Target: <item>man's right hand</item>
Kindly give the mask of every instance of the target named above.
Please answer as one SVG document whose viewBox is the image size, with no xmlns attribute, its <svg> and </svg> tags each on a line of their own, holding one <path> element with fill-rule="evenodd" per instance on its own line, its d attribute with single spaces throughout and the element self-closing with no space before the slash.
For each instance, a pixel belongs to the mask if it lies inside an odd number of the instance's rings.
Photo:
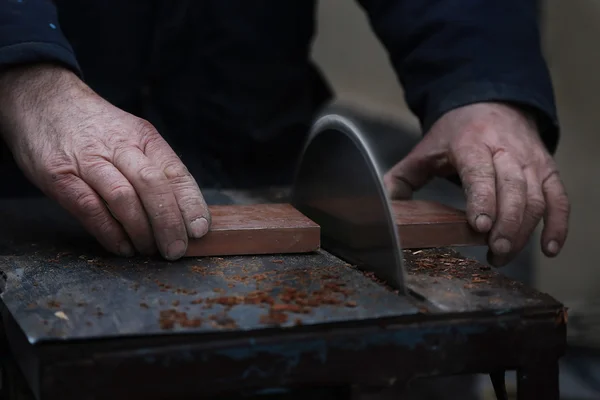
<svg viewBox="0 0 600 400">
<path fill-rule="evenodd" d="M 0 130 L 16 161 L 27 177 L 42 191 L 72 213 L 84 226 L 108 251 L 125 256 L 133 255 L 135 249 L 144 254 L 152 254 L 158 249 L 165 259 L 174 260 L 183 256 L 187 248 L 188 238 L 200 238 L 207 233 L 211 221 L 207 206 L 196 182 L 179 158 L 151 124 L 108 103 L 81 81 L 75 74 L 61 67 L 49 65 L 35 65 L 10 69 L 0 74 Z"/>
</svg>

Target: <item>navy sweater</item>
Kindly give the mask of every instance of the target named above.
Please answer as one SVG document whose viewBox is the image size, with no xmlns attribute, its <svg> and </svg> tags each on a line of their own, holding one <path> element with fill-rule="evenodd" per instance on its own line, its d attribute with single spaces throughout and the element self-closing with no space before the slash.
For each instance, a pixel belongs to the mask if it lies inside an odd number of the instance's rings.
<svg viewBox="0 0 600 400">
<path fill-rule="evenodd" d="M 331 96 L 329 87 L 309 58 L 315 25 L 315 1 L 303 0 L 0 0 L 0 69 L 11 65 L 41 62 L 57 62 L 76 72 L 94 89 L 115 105 L 152 121 L 177 150 L 189 147 L 181 138 L 194 137 L 194 147 L 208 171 L 222 170 L 227 174 L 243 165 L 259 165 L 268 153 L 270 162 L 287 159 L 302 140 L 314 114 Z M 374 31 L 386 48 L 405 92 L 408 104 L 420 120 L 425 132 L 443 113 L 460 106 L 483 101 L 503 101 L 520 105 L 537 116 L 544 142 L 553 153 L 558 142 L 558 126 L 551 80 L 540 49 L 536 1 L 529 0 L 358 0 L 370 19 Z"/>
</svg>

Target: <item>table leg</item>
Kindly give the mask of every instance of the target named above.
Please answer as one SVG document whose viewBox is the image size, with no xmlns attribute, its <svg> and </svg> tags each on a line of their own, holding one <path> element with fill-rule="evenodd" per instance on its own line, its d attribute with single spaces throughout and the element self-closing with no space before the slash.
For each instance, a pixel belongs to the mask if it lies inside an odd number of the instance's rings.
<svg viewBox="0 0 600 400">
<path fill-rule="evenodd" d="M 29 387 L 18 366 L 10 359 L 4 356 L 0 364 L 1 374 L 0 400 L 34 400 L 35 398 Z"/>
<path fill-rule="evenodd" d="M 555 360 L 533 364 L 522 367 L 517 370 L 517 400 L 536 400 L 540 399 L 549 400 L 559 400 L 560 396 L 559 383 L 559 368 L 558 359 Z"/>
</svg>

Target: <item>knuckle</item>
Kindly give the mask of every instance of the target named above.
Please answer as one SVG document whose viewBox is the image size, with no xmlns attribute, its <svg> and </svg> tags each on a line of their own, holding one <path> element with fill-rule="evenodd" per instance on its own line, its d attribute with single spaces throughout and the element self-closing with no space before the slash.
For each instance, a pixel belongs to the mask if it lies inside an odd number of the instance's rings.
<svg viewBox="0 0 600 400">
<path fill-rule="evenodd" d="M 155 151 L 159 150 L 160 148 L 168 145 L 153 125 L 149 122 L 143 119 L 139 119 L 136 124 L 136 131 L 139 138 L 140 147 L 144 153 Z"/>
<path fill-rule="evenodd" d="M 106 171 L 110 169 L 111 165 L 103 159 L 99 158 L 87 158 L 83 159 L 79 162 L 82 172 L 83 176 L 88 175 L 92 175 L 96 176 L 101 177 L 106 175 Z"/>
<path fill-rule="evenodd" d="M 99 233 L 103 236 L 112 236 L 114 233 L 114 226 L 113 222 L 109 219 L 108 218 L 104 218 L 98 222 L 97 225 L 97 229 Z"/>
<path fill-rule="evenodd" d="M 521 219 L 517 216 L 513 214 L 508 214 L 501 217 L 499 222 L 501 223 L 502 227 L 506 230 L 513 231 L 519 228 L 521 224 Z"/>
<path fill-rule="evenodd" d="M 528 201 L 526 212 L 531 217 L 538 219 L 544 215 L 546 208 L 546 204 L 543 197 L 539 197 L 531 197 Z"/>
<path fill-rule="evenodd" d="M 82 213 L 87 217 L 93 219 L 97 219 L 101 218 L 104 213 L 104 208 L 100 201 L 91 193 L 84 193 L 76 196 L 75 203 Z"/>
<path fill-rule="evenodd" d="M 164 195 L 159 195 L 154 199 L 153 204 L 149 210 L 148 215 L 153 222 L 162 228 L 160 229 L 170 229 L 182 223 L 181 214 L 178 204 L 167 200 Z"/>
<path fill-rule="evenodd" d="M 467 197 L 471 198 L 473 203 L 479 205 L 487 204 L 491 200 L 495 190 L 494 183 L 487 180 L 476 179 L 476 180 L 471 181 L 464 184 L 464 190 Z"/>
<path fill-rule="evenodd" d="M 203 201 L 201 200 L 200 196 L 196 196 L 189 194 L 183 194 L 179 198 L 180 207 L 185 210 L 193 209 L 195 210 L 201 208 L 203 209 L 204 207 Z M 198 215 L 199 217 L 204 215 Z"/>
<path fill-rule="evenodd" d="M 146 186 L 152 186 L 150 187 L 156 186 L 162 184 L 165 178 L 164 174 L 157 168 L 151 165 L 147 165 L 140 168 L 138 172 L 141 182 Z"/>
<path fill-rule="evenodd" d="M 76 171 L 75 164 L 71 158 L 65 153 L 61 153 L 43 160 L 42 159 L 41 165 L 42 171 L 55 181 L 57 176 L 65 176 L 68 174 L 74 174 Z"/>
<path fill-rule="evenodd" d="M 558 167 L 556 162 L 549 152 L 543 146 L 539 148 L 541 151 L 537 153 L 534 159 L 538 161 L 538 165 L 547 170 L 551 173 L 558 172 Z"/>
<path fill-rule="evenodd" d="M 542 186 L 547 188 L 552 187 L 558 188 L 560 191 L 564 192 L 564 186 L 561 179 L 558 169 L 554 168 L 548 168 L 545 174 L 543 175 Z"/>
<path fill-rule="evenodd" d="M 471 163 L 464 166 L 458 171 L 461 176 L 465 176 L 470 177 L 474 181 L 485 181 L 495 176 L 495 171 L 492 165 L 483 165 L 475 163 Z"/>
<path fill-rule="evenodd" d="M 151 139 L 158 135 L 158 133 L 156 129 L 153 124 L 152 124 L 148 121 L 144 119 L 137 119 L 135 124 L 136 132 L 141 136 L 148 139 Z"/>
<path fill-rule="evenodd" d="M 100 157 L 106 155 L 107 151 L 107 145 L 96 140 L 89 140 L 78 146 L 79 150 L 80 157 L 84 157 L 95 156 Z"/>
<path fill-rule="evenodd" d="M 132 187 L 124 185 L 118 185 L 114 186 L 107 191 L 106 198 L 105 200 L 110 204 L 132 204 L 136 201 L 137 195 L 135 191 Z"/>
<path fill-rule="evenodd" d="M 179 215 L 172 207 L 170 208 L 165 207 L 159 209 L 155 211 L 151 218 L 153 220 L 153 224 L 163 231 L 168 231 L 172 232 L 176 231 L 180 231 L 185 228 L 183 227 L 181 219 Z"/>
<path fill-rule="evenodd" d="M 510 193 L 525 193 L 527 186 L 527 182 L 525 178 L 522 174 L 515 173 L 511 175 L 500 177 L 500 185 L 503 189 Z"/>
<path fill-rule="evenodd" d="M 63 193 L 63 194 L 71 192 L 71 186 L 75 180 L 75 175 L 69 173 L 65 173 L 59 172 L 55 170 L 47 170 L 47 174 L 49 182 L 51 182 L 51 187 L 59 193 Z"/>
<path fill-rule="evenodd" d="M 520 228 L 522 223 L 525 210 L 521 210 L 520 208 L 515 206 L 507 208 L 499 217 L 498 223 L 499 229 L 506 233 L 514 233 L 518 232 Z"/>
<path fill-rule="evenodd" d="M 468 183 L 467 187 L 472 191 L 476 191 L 481 194 L 482 196 L 485 192 L 486 194 L 490 192 L 494 189 L 494 182 L 489 180 L 479 179 L 473 179 Z"/>
<path fill-rule="evenodd" d="M 163 169 L 166 177 L 173 183 L 187 183 L 190 181 L 191 175 L 187 168 L 185 166 L 180 160 L 176 159 L 177 160 L 171 160 L 166 163 Z"/>
</svg>

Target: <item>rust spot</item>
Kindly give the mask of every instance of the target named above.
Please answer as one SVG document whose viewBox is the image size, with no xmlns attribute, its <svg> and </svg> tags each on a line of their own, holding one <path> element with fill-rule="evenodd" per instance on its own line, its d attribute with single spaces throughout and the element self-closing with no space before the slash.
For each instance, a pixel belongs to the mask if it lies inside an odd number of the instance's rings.
<svg viewBox="0 0 600 400">
<path fill-rule="evenodd" d="M 300 313 L 304 310 L 303 309 L 302 307 L 296 304 L 274 304 L 271 308 L 271 310 L 275 312 L 279 312 L 286 311 L 296 313 Z"/>
<path fill-rule="evenodd" d="M 288 315 L 283 312 L 274 311 L 271 309 L 268 314 L 260 316 L 260 321 L 262 324 L 273 325 L 279 325 L 284 323 L 288 321 Z"/>
<path fill-rule="evenodd" d="M 173 308 L 169 310 L 164 310 L 160 312 L 159 322 L 159 326 L 164 330 L 169 330 L 174 328 L 176 324 L 178 324 L 183 327 L 188 327 L 192 328 L 201 326 L 202 322 L 201 318 L 188 318 L 187 313 L 183 312 L 179 312 Z"/>
<path fill-rule="evenodd" d="M 206 299 L 205 302 L 210 305 L 211 304 L 219 304 L 225 306 L 234 306 L 242 303 L 243 299 L 239 296 L 221 296 L 223 297 L 212 298 Z"/>
<path fill-rule="evenodd" d="M 176 294 L 193 295 L 197 294 L 197 291 L 195 290 L 178 288 L 173 292 Z"/>
</svg>

